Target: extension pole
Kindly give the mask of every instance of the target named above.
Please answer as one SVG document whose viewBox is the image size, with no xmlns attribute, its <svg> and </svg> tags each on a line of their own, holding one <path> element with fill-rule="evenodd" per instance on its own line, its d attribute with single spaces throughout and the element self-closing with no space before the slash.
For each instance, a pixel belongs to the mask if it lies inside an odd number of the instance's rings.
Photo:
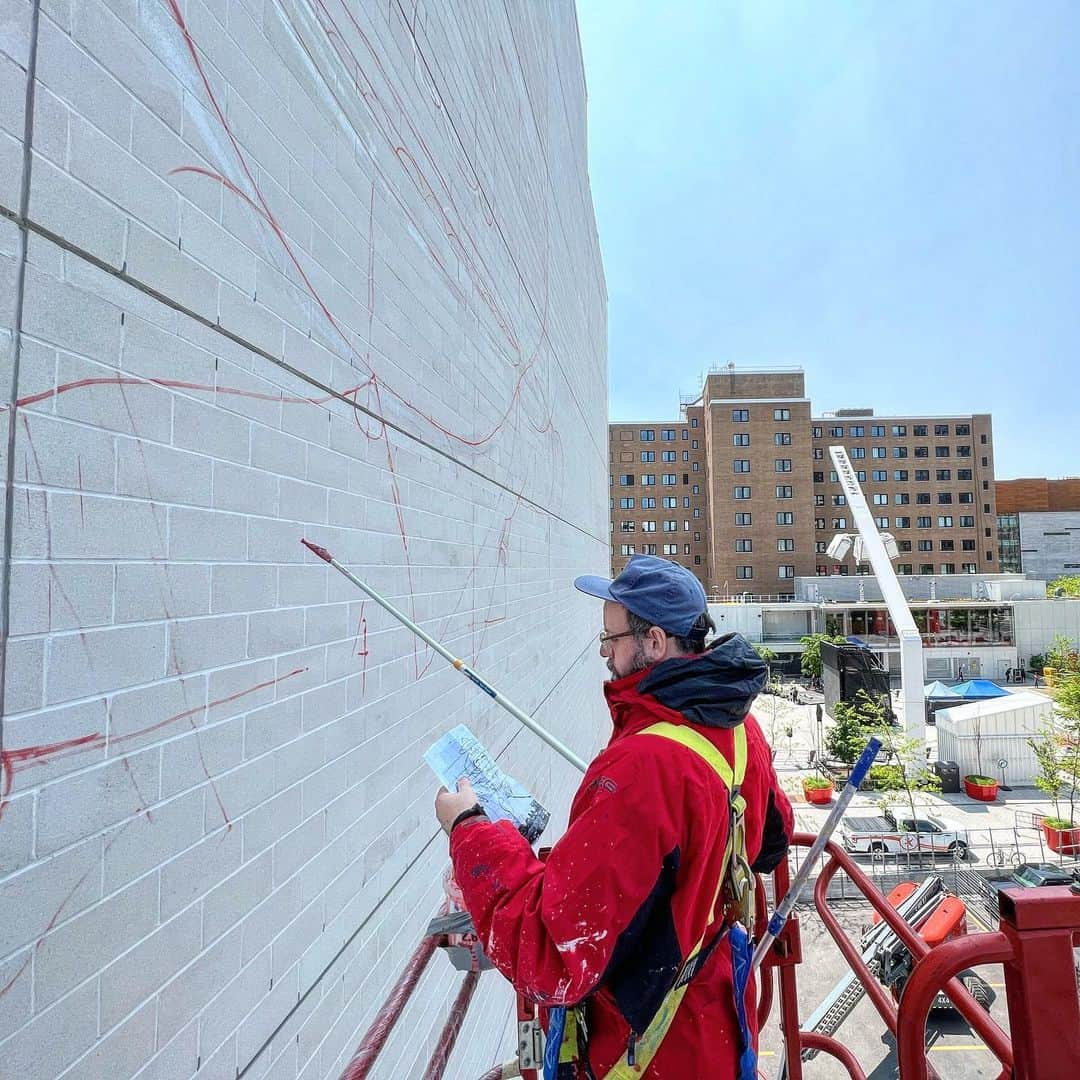
<svg viewBox="0 0 1080 1080">
<path fill-rule="evenodd" d="M 321 559 L 333 567 L 391 615 L 409 629 L 491 698 L 575 767 L 584 773 L 587 768 L 586 763 L 556 737 L 540 725 L 528 714 L 515 705 L 472 670 L 462 659 L 456 657 L 401 611 L 342 565 L 323 547 L 302 538 L 301 543 Z"/>
<path fill-rule="evenodd" d="M 822 852 L 881 748 L 881 740 L 872 737 L 852 770 L 848 780 L 837 801 L 807 854 L 787 893 L 779 903 L 768 924 L 766 931 L 755 947 L 752 962 L 752 970 L 757 970 L 773 942 L 781 931 L 807 884 L 815 862 Z"/>
</svg>

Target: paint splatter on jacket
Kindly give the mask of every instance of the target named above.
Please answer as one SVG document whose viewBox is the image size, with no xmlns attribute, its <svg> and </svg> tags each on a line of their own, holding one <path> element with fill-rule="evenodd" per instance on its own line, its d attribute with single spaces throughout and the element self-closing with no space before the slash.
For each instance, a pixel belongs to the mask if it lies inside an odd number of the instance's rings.
<svg viewBox="0 0 1080 1080">
<path fill-rule="evenodd" d="M 745 721 L 749 743 L 745 782 L 748 857 L 757 872 L 768 872 L 784 857 L 793 827 L 792 808 L 776 779 L 767 742 L 748 708 L 765 681 L 765 667 L 744 638 L 730 634 L 701 655 L 671 659 L 604 685 L 614 728 L 608 745 L 591 764 L 573 802 L 567 831 L 542 863 L 509 823 L 492 824 L 481 819 L 453 831 L 450 845 L 455 875 L 489 957 L 514 986 L 535 1001 L 553 1005 L 587 1003 L 590 1063 L 598 1078 L 626 1054 L 630 1034 L 644 1031 L 687 956 L 704 933 L 721 928 L 709 916 L 728 833 L 728 791 L 713 769 L 694 752 L 673 741 L 634 734 L 659 721 L 693 725 L 732 761 L 734 726 Z M 738 1048 L 729 951 L 724 941 L 691 984 L 672 1027 L 644 1078 L 734 1077 Z"/>
</svg>

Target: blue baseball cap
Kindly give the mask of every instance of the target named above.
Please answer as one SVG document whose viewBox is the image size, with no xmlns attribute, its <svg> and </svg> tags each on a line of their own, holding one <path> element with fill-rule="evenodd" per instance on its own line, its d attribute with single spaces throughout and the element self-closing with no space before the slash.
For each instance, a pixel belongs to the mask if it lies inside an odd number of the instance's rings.
<svg viewBox="0 0 1080 1080">
<path fill-rule="evenodd" d="M 584 593 L 620 604 L 636 615 L 672 634 L 682 637 L 688 635 L 697 619 L 708 610 L 705 591 L 695 575 L 685 567 L 665 559 L 647 555 L 634 555 L 615 580 L 593 575 L 578 576 L 574 581 L 575 588 Z"/>
</svg>

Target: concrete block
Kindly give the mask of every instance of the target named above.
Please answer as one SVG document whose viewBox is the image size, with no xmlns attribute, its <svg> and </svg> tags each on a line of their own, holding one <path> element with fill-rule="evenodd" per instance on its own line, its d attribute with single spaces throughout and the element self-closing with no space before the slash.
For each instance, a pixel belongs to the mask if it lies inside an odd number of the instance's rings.
<svg viewBox="0 0 1080 1080">
<path fill-rule="evenodd" d="M 322 731 L 316 730 L 274 751 L 275 771 L 275 788 L 280 791 L 298 782 L 314 772 L 324 764 L 324 737 Z"/>
<path fill-rule="evenodd" d="M 26 710 L 39 708 L 42 704 L 45 639 L 9 640 L 6 644 L 5 690 L 4 703 L 6 712 L 17 713 Z"/>
<path fill-rule="evenodd" d="M 181 244 L 184 251 L 197 260 L 216 275 L 230 282 L 245 294 L 253 295 L 255 288 L 255 255 L 251 250 L 221 227 L 219 223 L 196 206 L 184 201 L 181 205 Z"/>
<path fill-rule="evenodd" d="M 255 709 L 274 700 L 278 674 L 272 661 L 256 661 L 221 669 L 211 674 L 209 690 L 210 702 L 209 717 L 215 722 Z M 284 679 L 282 685 L 293 682 L 294 677 Z"/>
<path fill-rule="evenodd" d="M 173 1080 L 177 1077 L 194 1075 L 198 1067 L 198 1022 L 192 1021 L 151 1057 L 141 1069 L 133 1076 L 133 1080 Z"/>
<path fill-rule="evenodd" d="M 20 545 L 14 549 L 28 557 L 74 560 L 113 559 L 160 559 L 166 556 L 165 530 L 166 524 L 164 511 L 151 504 L 93 495 L 82 495 L 54 492 L 49 494 L 47 515 L 35 505 L 30 526 L 39 521 L 48 526 L 44 534 L 20 532 Z"/>
<path fill-rule="evenodd" d="M 244 1018 L 258 1006 L 270 988 L 271 980 L 271 955 L 269 947 L 248 962 L 236 976 L 222 988 L 220 993 L 204 1011 L 200 1021 L 200 1044 L 204 1052 L 222 1045 L 236 1029 Z M 231 1080 L 235 1079 L 235 1068 L 232 1073 L 222 1074 Z"/>
<path fill-rule="evenodd" d="M 49 643 L 45 698 L 47 705 L 102 693 L 110 689 L 127 687 L 161 678 L 165 672 L 166 647 L 164 626 L 159 625 L 141 625 L 132 627 L 122 627 L 53 636 Z"/>
<path fill-rule="evenodd" d="M 321 906 L 317 903 L 311 903 L 286 926 L 273 943 L 273 971 L 276 979 L 290 970 L 319 937 L 322 932 L 322 921 Z"/>
<path fill-rule="evenodd" d="M 49 927 L 71 917 L 101 898 L 101 872 L 102 846 L 100 838 L 86 842 L 43 862 L 38 862 L 0 882 L 0 901 L 6 914 L 0 929 L 0 954 L 5 956 L 24 945 L 37 941 Z"/>
<path fill-rule="evenodd" d="M 179 448 L 190 449 L 218 458 L 240 463 L 247 463 L 249 459 L 251 436 L 251 424 L 245 418 L 217 409 L 203 402 L 177 395 L 174 402 L 173 444 Z"/>
<path fill-rule="evenodd" d="M 243 924 L 243 959 L 248 960 L 262 952 L 285 928 L 294 919 L 301 909 L 299 879 L 277 886 L 268 898 L 251 910 Z M 276 972 L 284 972 L 288 968 L 278 967 Z"/>
<path fill-rule="evenodd" d="M 209 944 L 236 925 L 258 904 L 270 894 L 272 883 L 272 861 L 269 851 L 259 858 L 251 858 L 245 849 L 245 861 L 240 869 L 207 894 L 203 901 L 203 940 Z M 245 821 L 244 840 L 246 850 L 250 815 Z"/>
<path fill-rule="evenodd" d="M 33 267 L 27 267 L 23 327 L 25 334 L 89 358 L 109 361 L 117 355 L 121 329 L 120 312 L 114 305 L 52 278 Z"/>
<path fill-rule="evenodd" d="M 32 1015 L 32 950 L 26 949 L 9 957 L 0 964 L 0 985 L 7 988 L 4 997 L 4 1009 L 0 1011 L 0 1041 L 29 1022 Z"/>
<path fill-rule="evenodd" d="M 282 477 L 279 481 L 279 497 L 280 515 L 284 518 L 309 524 L 318 524 L 325 523 L 327 519 L 327 490 L 321 486 Z"/>
<path fill-rule="evenodd" d="M 11 568 L 11 634 L 27 634 L 96 626 L 111 622 L 113 605 L 113 568 L 104 564 L 38 563 L 14 563 Z"/>
<path fill-rule="evenodd" d="M 153 1055 L 155 1043 L 156 1015 L 156 1002 L 148 1001 L 117 1028 L 109 1032 L 96 1042 L 90 1052 L 80 1059 L 74 1067 L 64 1074 L 64 1080 L 91 1080 L 103 1077 L 132 1077 L 140 1066 Z"/>
<path fill-rule="evenodd" d="M 258 1006 L 242 1022 L 237 1031 L 237 1043 L 238 1061 L 249 1062 L 275 1031 L 280 1018 L 288 1015 L 296 1004 L 300 992 L 296 978 L 291 973 L 275 981 Z M 261 1075 L 262 1080 L 272 1080 L 272 1074 L 260 1071 L 262 1066 L 256 1064 L 256 1075 Z M 268 1053 L 267 1062 L 271 1059 Z"/>
<path fill-rule="evenodd" d="M 200 913 L 197 907 L 191 907 L 163 924 L 149 936 L 106 968 L 101 977 L 101 1020 L 103 1028 L 111 1028 L 150 997 L 169 980 L 185 970 L 201 949 Z M 159 1037 L 159 1044 L 165 1046 L 181 1028 L 183 1024 L 170 1024 L 170 1030 Z"/>
<path fill-rule="evenodd" d="M 140 815 L 115 827 L 106 834 L 105 841 L 103 879 L 106 892 L 111 892 L 151 871 L 200 841 L 203 836 L 203 807 L 205 799 L 214 797 L 203 787 L 187 792 L 154 806 L 151 816 Z"/>
<path fill-rule="evenodd" d="M 57 1077 L 95 1042 L 97 1034 L 97 987 L 91 981 L 49 1009 L 37 1013 L 31 1022 L 20 1029 L 3 1044 L 5 1074 L 14 1077 Z"/>
<path fill-rule="evenodd" d="M 124 371 L 149 379 L 169 380 L 167 385 L 175 386 L 175 398 L 186 395 L 185 400 L 198 401 L 201 394 L 209 405 L 215 379 L 215 357 L 213 353 L 186 340 L 181 333 L 192 324 L 148 296 L 146 302 L 155 306 L 136 312 L 129 311 L 126 317 L 120 362 Z M 200 452 L 210 452 L 205 446 L 196 446 Z M 180 388 L 179 383 L 188 384 Z"/>
<path fill-rule="evenodd" d="M 36 853 L 43 855 L 145 811 L 157 801 L 159 758 L 157 749 L 151 749 L 97 765 L 88 771 L 47 784 L 38 795 Z"/>
<path fill-rule="evenodd" d="M 166 238 L 132 220 L 129 228 L 126 248 L 128 273 L 136 280 L 178 304 L 186 310 L 211 319 L 216 311 L 219 280 L 215 275 L 180 250 L 176 239 L 169 233 Z"/>
<path fill-rule="evenodd" d="M 301 822 L 301 790 L 299 784 L 270 799 L 246 815 L 244 822 L 244 858 L 249 859 L 264 852 Z"/>
<path fill-rule="evenodd" d="M 293 697 L 252 711 L 244 717 L 244 753 L 247 760 L 271 751 L 299 737 L 301 730 L 301 697 Z"/>
<path fill-rule="evenodd" d="M 241 723 L 239 719 L 233 718 L 212 724 L 199 723 L 195 729 L 165 744 L 162 748 L 162 796 L 169 796 L 199 785 L 209 784 L 206 800 L 206 813 L 213 829 L 232 819 L 226 806 L 223 811 L 222 791 L 219 779 L 223 773 L 240 763 L 242 751 L 240 741 Z"/>
<path fill-rule="evenodd" d="M 305 565 L 279 567 L 278 573 L 278 606 L 288 606 L 326 603 L 329 577 L 326 565 L 314 561 Z M 328 571 L 337 577 L 337 571 Z"/>
<path fill-rule="evenodd" d="M 168 503 L 176 503 L 207 507 L 211 505 L 212 493 L 212 461 L 208 458 L 137 439 L 122 438 L 117 442 L 116 489 L 118 494 Z"/>
<path fill-rule="evenodd" d="M 250 468 L 219 461 L 214 463 L 213 490 L 213 506 L 219 509 L 271 517 L 276 516 L 278 511 L 277 478 L 258 469 Z"/>
<path fill-rule="evenodd" d="M 276 885 L 288 879 L 319 852 L 324 842 L 325 834 L 323 815 L 316 815 L 285 835 L 273 848 L 274 858 L 274 880 Z"/>
<path fill-rule="evenodd" d="M 283 342 L 283 324 L 273 312 L 226 282 L 221 281 L 219 294 L 218 322 L 242 341 L 272 357 L 281 356 Z"/>
<path fill-rule="evenodd" d="M 240 969 L 240 933 L 238 927 L 217 940 L 160 992 L 158 1041 L 169 1039 L 199 1013 L 217 993 Z"/>
<path fill-rule="evenodd" d="M 215 562 L 242 561 L 246 558 L 248 522 L 244 517 L 223 512 L 181 507 L 169 507 L 169 558 L 176 560 L 189 560 Z"/>
<path fill-rule="evenodd" d="M 175 621 L 168 623 L 169 639 L 167 674 L 186 674 L 235 662 L 245 657 L 246 619 L 241 615 L 221 615 Z"/>
<path fill-rule="evenodd" d="M 185 733 L 193 726 L 205 723 L 207 681 L 205 676 L 195 676 L 185 679 L 173 679 L 128 691 L 118 692 L 110 698 L 108 713 L 109 752 L 111 756 L 127 753 L 137 747 L 158 743 Z"/>
<path fill-rule="evenodd" d="M 300 543 L 303 533 L 298 523 L 251 517 L 248 521 L 248 559 L 252 562 L 291 563 L 300 563 L 313 556 Z"/>
<path fill-rule="evenodd" d="M 21 798 L 5 798 L 2 813 L 2 828 L 0 828 L 0 874 L 7 874 L 23 868 L 31 862 L 34 842 L 34 798 L 32 794 Z M 6 985 L 0 981 L 0 986 Z"/>
<path fill-rule="evenodd" d="M 87 251 L 111 266 L 119 268 L 123 265 L 126 220 L 121 210 L 101 197 L 89 186 L 35 152 L 29 214 L 31 219 L 58 236 L 63 237 L 80 249 Z M 36 125 L 43 120 L 53 119 L 53 124 L 45 127 L 47 139 L 45 146 L 53 148 L 53 152 L 66 153 L 67 133 L 67 110 L 57 99 L 50 97 L 55 109 L 51 117 L 42 117 L 42 111 L 49 99 L 45 98 L 42 104 L 35 103 Z M 38 150 L 38 129 L 35 125 L 34 144 Z M 63 130 L 50 132 L 50 127 L 60 127 L 62 122 Z M 57 145 L 63 139 L 63 148 Z"/>
<path fill-rule="evenodd" d="M 17 481 L 45 486 L 73 489 L 77 491 L 111 493 L 115 486 L 115 437 L 110 433 L 21 408 L 18 413 L 14 462 L 14 475 Z M 48 382 L 50 387 L 55 385 L 50 359 Z M 25 392 L 26 386 L 20 364 L 20 389 Z"/>
<path fill-rule="evenodd" d="M 277 575 L 274 567 L 265 565 L 226 564 L 213 567 L 211 606 L 214 612 L 245 612 L 269 609 L 275 605 L 277 589 Z"/>
<path fill-rule="evenodd" d="M 145 877 L 47 934 L 38 945 L 34 965 L 35 1001 L 38 1009 L 46 1007 L 105 966 L 152 931 L 157 923 L 158 884 L 155 877 Z"/>
<path fill-rule="evenodd" d="M 248 618 L 248 630 L 247 653 L 250 659 L 295 650 L 304 643 L 304 623 L 305 613 L 302 608 L 292 608 L 253 613 Z"/>
<path fill-rule="evenodd" d="M 273 760 L 265 756 L 244 764 L 216 778 L 215 785 L 230 821 L 236 821 L 271 797 L 274 792 Z M 206 810 L 206 825 L 207 831 L 215 827 L 219 820 L 220 808 L 208 803 Z M 229 724 L 238 725 L 240 720 L 233 720 Z"/>
<path fill-rule="evenodd" d="M 118 564 L 115 569 L 116 577 L 115 618 L 117 623 L 182 618 L 205 614 L 210 611 L 211 573 L 209 566 L 194 564 L 156 562 L 147 564 Z"/>
<path fill-rule="evenodd" d="M 167 920 L 210 890 L 239 868 L 241 861 L 242 840 L 240 827 L 225 826 L 162 867 L 161 874 L 161 919 Z"/>
<path fill-rule="evenodd" d="M 307 470 L 307 447 L 303 441 L 272 428 L 257 426 L 252 429 L 251 450 L 251 463 L 258 468 L 271 472 L 303 480 Z M 307 406 L 295 406 L 295 408 L 303 409 Z"/>
</svg>

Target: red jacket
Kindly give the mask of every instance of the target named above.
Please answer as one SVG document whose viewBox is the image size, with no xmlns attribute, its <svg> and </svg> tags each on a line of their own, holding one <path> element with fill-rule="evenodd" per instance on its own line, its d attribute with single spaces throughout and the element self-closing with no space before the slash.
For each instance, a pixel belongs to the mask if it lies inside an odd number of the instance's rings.
<svg viewBox="0 0 1080 1080">
<path fill-rule="evenodd" d="M 613 723 L 612 739 L 590 766 L 572 804 L 568 829 L 543 863 L 508 822 L 493 824 L 480 819 L 454 830 L 450 844 L 455 876 L 489 957 L 514 986 L 532 1000 L 551 1005 L 587 1003 L 590 1063 L 598 1079 L 627 1052 L 629 1037 L 643 1033 L 689 953 L 703 934 L 720 928 L 708 922 L 728 833 L 728 792 L 715 771 L 694 752 L 670 739 L 632 736 L 658 721 L 692 724 L 733 761 L 733 727 L 745 717 L 749 744 L 745 783 L 748 856 L 756 871 L 770 870 L 784 856 L 793 827 L 792 810 L 772 770 L 770 750 L 758 724 L 745 710 L 764 681 L 764 666 L 742 638 L 730 636 L 700 656 L 672 659 L 604 685 Z M 735 1076 L 738 1044 L 729 948 L 724 940 L 691 983 L 670 1030 L 644 1076 L 676 1079 Z"/>
</svg>

